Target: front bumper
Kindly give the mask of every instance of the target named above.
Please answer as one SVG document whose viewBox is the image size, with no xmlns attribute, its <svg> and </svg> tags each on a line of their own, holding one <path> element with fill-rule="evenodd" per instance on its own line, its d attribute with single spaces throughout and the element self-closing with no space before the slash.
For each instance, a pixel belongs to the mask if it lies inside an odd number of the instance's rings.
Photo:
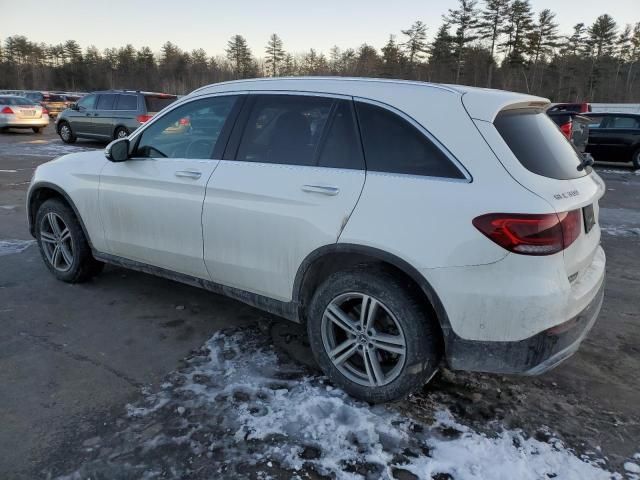
<svg viewBox="0 0 640 480">
<path fill-rule="evenodd" d="M 517 341 L 488 341 L 466 340 L 452 333 L 446 337 L 446 349 L 449 366 L 453 369 L 508 374 L 538 375 L 551 369 L 574 354 L 594 324 L 600 311 L 604 296 L 604 282 L 603 280 L 596 294 L 588 305 L 577 315 L 568 321 L 525 339 Z"/>
</svg>

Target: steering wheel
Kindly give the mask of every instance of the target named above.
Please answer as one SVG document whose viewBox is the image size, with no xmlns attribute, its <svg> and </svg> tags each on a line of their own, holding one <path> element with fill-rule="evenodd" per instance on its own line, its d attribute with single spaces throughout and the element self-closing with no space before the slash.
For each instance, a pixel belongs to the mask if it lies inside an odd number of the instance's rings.
<svg viewBox="0 0 640 480">
<path fill-rule="evenodd" d="M 187 147 L 185 155 L 186 158 L 208 158 L 211 156 L 212 142 L 208 140 L 203 139 L 199 139 L 191 142 Z"/>
</svg>

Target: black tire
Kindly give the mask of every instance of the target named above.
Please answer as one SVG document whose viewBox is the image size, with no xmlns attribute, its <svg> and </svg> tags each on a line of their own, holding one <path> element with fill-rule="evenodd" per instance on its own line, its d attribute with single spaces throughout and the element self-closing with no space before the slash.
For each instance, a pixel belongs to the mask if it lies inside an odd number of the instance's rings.
<svg viewBox="0 0 640 480">
<path fill-rule="evenodd" d="M 437 320 L 425 308 L 418 295 L 407 288 L 407 282 L 401 280 L 391 272 L 385 269 L 366 266 L 360 266 L 347 271 L 335 273 L 329 276 L 316 291 L 307 310 L 307 330 L 310 344 L 317 362 L 332 382 L 354 397 L 372 403 L 386 402 L 400 399 L 424 385 L 437 371 L 441 356 L 441 333 Z M 332 300 L 351 292 L 362 293 L 378 300 L 392 313 L 403 330 L 406 344 L 406 353 L 404 363 L 396 378 L 384 385 L 368 386 L 360 384 L 344 375 L 330 359 L 322 338 L 322 321 L 325 311 Z"/>
<path fill-rule="evenodd" d="M 42 127 L 33 127 L 32 129 L 34 133 L 38 134 L 42 133 Z"/>
<path fill-rule="evenodd" d="M 81 226 L 72 209 L 65 203 L 58 199 L 49 199 L 44 202 L 37 211 L 35 222 L 36 237 L 42 258 L 49 269 L 58 279 L 68 283 L 80 283 L 88 280 L 102 271 L 104 264 L 93 258 L 90 247 Z M 61 219 L 69 230 L 72 249 L 72 261 L 69 268 L 64 272 L 54 267 L 45 250 L 43 236 L 46 223 L 45 217 L 51 212 Z"/>
<path fill-rule="evenodd" d="M 77 139 L 73 132 L 69 123 L 65 121 L 61 121 L 58 126 L 58 133 L 63 142 L 69 144 L 75 143 Z M 68 134 L 67 132 L 66 128 L 68 130 Z"/>
<path fill-rule="evenodd" d="M 639 149 L 635 151 L 632 158 L 633 168 L 635 170 L 640 170 L 640 149 Z"/>
<path fill-rule="evenodd" d="M 116 139 L 123 138 L 129 135 L 130 133 L 128 129 L 124 127 L 119 127 L 115 129 L 113 138 Z"/>
</svg>

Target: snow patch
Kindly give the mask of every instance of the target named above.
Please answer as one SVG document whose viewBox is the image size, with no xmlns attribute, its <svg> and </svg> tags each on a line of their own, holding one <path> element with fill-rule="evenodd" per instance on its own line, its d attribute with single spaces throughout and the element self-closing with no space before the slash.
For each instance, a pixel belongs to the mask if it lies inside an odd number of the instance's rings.
<svg viewBox="0 0 640 480">
<path fill-rule="evenodd" d="M 268 338 L 255 327 L 218 333 L 187 360 L 184 368 L 171 374 L 156 393 L 148 393 L 141 405 L 129 406 L 125 426 L 111 436 L 100 441 L 85 464 L 65 478 L 158 478 L 170 471 L 172 478 L 274 478 L 308 478 L 319 473 L 334 478 L 399 478 L 398 471 L 427 480 L 438 474 L 449 474 L 456 480 L 561 478 L 571 480 L 622 479 L 619 475 L 604 471 L 597 460 L 577 456 L 556 438 L 547 443 L 526 437 L 521 431 L 503 430 L 492 436 L 479 433 L 457 422 L 445 408 L 435 411 L 432 424 L 422 424 L 404 416 L 391 406 L 373 406 L 354 400 L 339 389 L 327 385 L 326 380 L 273 349 Z"/>
<path fill-rule="evenodd" d="M 35 240 L 0 240 L 0 256 L 12 254 L 21 253 L 35 243 Z"/>
<path fill-rule="evenodd" d="M 638 464 L 631 462 L 627 462 L 625 463 L 624 464 L 624 469 L 628 472 L 635 474 L 640 474 L 640 467 Z"/>
</svg>

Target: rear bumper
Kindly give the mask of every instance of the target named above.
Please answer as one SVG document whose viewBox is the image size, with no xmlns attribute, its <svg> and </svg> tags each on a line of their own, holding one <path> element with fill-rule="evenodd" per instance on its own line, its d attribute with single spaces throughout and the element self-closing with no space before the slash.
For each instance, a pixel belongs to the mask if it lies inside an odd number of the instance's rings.
<svg viewBox="0 0 640 480">
<path fill-rule="evenodd" d="M 570 320 L 525 339 L 517 341 L 486 341 L 466 340 L 452 333 L 446 340 L 448 364 L 454 369 L 509 374 L 539 375 L 553 368 L 576 352 L 597 319 L 604 297 L 604 279 L 595 296 L 583 310 Z"/>
<path fill-rule="evenodd" d="M 13 128 L 25 128 L 42 127 L 46 127 L 49 123 L 49 116 L 43 116 L 40 118 L 18 118 L 14 115 L 4 115 L 0 117 L 0 127 Z"/>
</svg>

